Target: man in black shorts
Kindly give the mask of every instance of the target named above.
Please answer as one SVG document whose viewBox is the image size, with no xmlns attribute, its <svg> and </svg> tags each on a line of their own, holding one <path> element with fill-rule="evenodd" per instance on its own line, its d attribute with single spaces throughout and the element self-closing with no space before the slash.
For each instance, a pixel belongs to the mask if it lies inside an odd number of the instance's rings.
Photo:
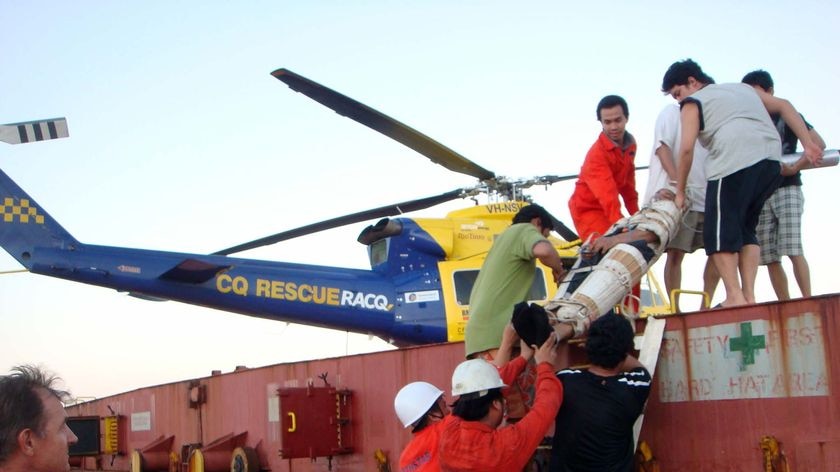
<svg viewBox="0 0 840 472">
<path fill-rule="evenodd" d="M 789 102 L 743 84 L 717 84 L 693 61 L 689 59 L 673 63 L 663 77 L 662 91 L 680 101 L 682 133 L 678 169 L 676 204 L 684 206 L 686 182 L 693 158 L 694 143 L 697 139 L 710 152 L 705 165 L 707 184 L 704 229 L 704 245 L 707 253 L 712 258 L 724 284 L 726 296 L 722 306 L 733 306 L 755 303 L 754 289 L 760 251 L 756 235 L 756 226 L 763 203 L 781 182 L 781 141 L 768 113 L 781 115 L 803 144 L 805 157 L 814 164 L 820 161 L 823 152 L 812 140 L 803 119 Z"/>
</svg>

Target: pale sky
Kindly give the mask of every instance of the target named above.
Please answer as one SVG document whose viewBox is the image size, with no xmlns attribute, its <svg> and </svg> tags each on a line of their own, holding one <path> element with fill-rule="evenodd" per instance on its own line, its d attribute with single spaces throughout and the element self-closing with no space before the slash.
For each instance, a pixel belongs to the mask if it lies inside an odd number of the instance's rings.
<svg viewBox="0 0 840 472">
<path fill-rule="evenodd" d="M 672 99 L 659 91 L 663 73 L 671 63 L 691 56 L 718 82 L 737 82 L 748 71 L 763 67 L 775 77 L 777 95 L 790 100 L 836 150 L 840 116 L 837 93 L 840 6 L 835 2 L 566 2 L 204 1 L 200 2 L 24 1 L 0 1 L 0 123 L 66 116 L 71 138 L 16 147 L 0 143 L 0 167 L 82 243 L 203 253 L 331 217 L 475 184 L 473 178 L 447 171 L 418 154 L 294 92 L 268 74 L 282 66 L 354 98 L 421 131 L 498 174 L 514 177 L 575 173 L 600 130 L 594 107 L 604 94 L 622 94 L 630 104 L 629 130 L 639 142 L 637 165 L 648 164 L 656 115 Z M 40 364 L 60 375 L 75 396 L 98 397 L 150 385 L 230 371 L 237 365 L 257 366 L 388 348 L 384 342 L 364 336 L 268 321 L 173 302 L 149 303 L 110 290 L 24 273 L 0 275 L 0 373 L 21 362 Z M 834 271 L 840 262 L 834 243 L 838 168 L 805 171 L 804 241 L 816 294 L 838 292 Z M 369 269 L 365 248 L 354 240 L 364 223 L 241 254 L 262 259 Z M 568 181 L 530 194 L 571 226 L 566 204 L 574 185 Z M 699 289 L 703 255 L 696 253 L 684 264 L 684 286 Z M 459 201 L 419 212 L 417 216 L 436 217 L 471 202 Z M 762 267 L 757 288 L 760 302 L 775 298 Z M 22 267 L 0 250 L 0 273 Z M 642 194 L 647 174 L 640 172 L 637 185 Z M 792 294 L 799 294 L 786 260 Z"/>
</svg>

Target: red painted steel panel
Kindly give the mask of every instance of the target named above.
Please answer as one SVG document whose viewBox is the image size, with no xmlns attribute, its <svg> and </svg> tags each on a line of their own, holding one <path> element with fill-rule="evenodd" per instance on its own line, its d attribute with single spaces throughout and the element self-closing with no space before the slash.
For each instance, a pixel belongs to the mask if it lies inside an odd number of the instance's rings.
<svg viewBox="0 0 840 472">
<path fill-rule="evenodd" d="M 680 315 L 668 318 L 665 344 L 661 352 L 642 433 L 665 471 L 735 471 L 762 470 L 762 455 L 757 444 L 762 435 L 773 435 L 780 441 L 793 470 L 839 470 L 840 466 L 840 409 L 836 393 L 840 391 L 840 294 L 787 302 Z M 332 458 L 332 471 L 377 471 L 374 453 L 379 448 L 389 456 L 392 471 L 411 434 L 398 423 L 393 411 L 393 397 L 400 387 L 413 380 L 426 380 L 448 392 L 451 372 L 463 358 L 463 343 L 451 343 L 337 358 L 274 365 L 132 391 L 67 408 L 70 415 L 111 415 L 109 407 L 127 418 L 127 450 L 140 449 L 162 436 L 175 435 L 174 452 L 180 452 L 185 444 L 208 444 L 227 435 L 246 433 L 245 445 L 256 449 L 262 467 L 277 471 L 327 471 L 329 466 L 326 457 L 311 463 L 308 459 L 282 460 L 278 455 L 281 445 L 278 388 L 323 386 L 322 373 L 333 387 L 353 391 L 355 454 Z M 206 403 L 190 409 L 190 384 L 196 381 L 206 386 Z M 110 455 L 99 463 L 106 470 L 129 470 L 128 457 L 117 457 L 111 465 Z M 576 363 L 580 359 L 580 348 L 569 346 Z M 756 341 L 763 335 L 763 349 Z"/>
<path fill-rule="evenodd" d="M 301 388 L 282 388 L 279 393 L 280 397 L 281 430 L 283 447 L 280 452 L 283 458 L 313 458 L 353 453 L 353 440 L 348 423 L 356 417 L 352 412 L 352 392 L 345 390 L 338 390 L 323 385 Z"/>
<path fill-rule="evenodd" d="M 666 341 L 661 351 L 641 438 L 649 443 L 663 470 L 674 471 L 744 471 L 763 470 L 763 456 L 758 444 L 762 436 L 773 436 L 779 441 L 792 470 L 840 470 L 840 404 L 837 393 L 840 389 L 840 297 L 834 295 L 780 303 L 764 304 L 668 318 L 666 328 Z M 764 335 L 764 346 L 759 342 L 754 346 L 752 363 L 744 363 L 743 338 L 747 325 L 752 326 L 750 336 L 757 339 Z M 713 360 L 713 370 L 704 366 L 704 357 Z M 685 373 L 669 366 L 685 365 Z"/>
<path fill-rule="evenodd" d="M 452 370 L 463 359 L 463 343 L 453 343 L 320 360 L 275 365 L 197 379 L 207 390 L 207 399 L 200 409 L 189 409 L 190 381 L 145 388 L 100 399 L 68 408 L 68 414 L 110 415 L 108 406 L 128 418 L 127 450 L 140 449 L 162 435 L 175 435 L 175 452 L 179 452 L 182 445 L 196 443 L 207 444 L 228 434 L 247 433 L 246 445 L 256 448 L 261 466 L 276 471 L 326 471 L 329 464 L 325 457 L 311 463 L 308 459 L 283 460 L 278 455 L 281 443 L 278 389 L 284 387 L 304 387 L 310 382 L 317 387 L 325 385 L 319 375 L 328 374 L 326 379 L 333 387 L 352 390 L 355 420 L 352 425 L 356 454 L 334 457 L 332 461 L 333 470 L 360 471 L 377 470 L 373 452 L 380 448 L 387 454 L 394 469 L 399 453 L 411 435 L 400 426 L 393 411 L 393 398 L 397 390 L 410 381 L 423 380 L 436 384 L 447 391 Z M 103 470 L 129 470 L 128 457 L 117 457 L 112 466 L 109 458 L 101 462 Z"/>
</svg>

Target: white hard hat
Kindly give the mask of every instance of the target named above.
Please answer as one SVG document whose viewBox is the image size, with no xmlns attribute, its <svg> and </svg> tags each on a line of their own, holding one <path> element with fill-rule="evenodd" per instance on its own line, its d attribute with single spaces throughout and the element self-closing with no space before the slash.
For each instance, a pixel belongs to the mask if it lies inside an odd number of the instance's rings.
<svg viewBox="0 0 840 472">
<path fill-rule="evenodd" d="M 496 367 L 492 364 L 482 359 L 472 359 L 461 363 L 456 368 L 452 377 L 452 395 L 457 396 L 472 393 L 479 392 L 479 396 L 483 396 L 489 389 L 507 387 L 502 381 Z"/>
<path fill-rule="evenodd" d="M 394 409 L 399 419 L 406 428 L 418 421 L 437 401 L 442 396 L 444 392 L 428 382 L 418 381 L 405 385 L 397 394 L 394 400 Z"/>
</svg>

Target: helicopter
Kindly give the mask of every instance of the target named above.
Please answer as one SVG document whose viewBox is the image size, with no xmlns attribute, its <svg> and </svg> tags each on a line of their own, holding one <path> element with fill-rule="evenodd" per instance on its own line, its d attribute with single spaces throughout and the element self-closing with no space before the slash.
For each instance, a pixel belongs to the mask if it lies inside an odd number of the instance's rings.
<svg viewBox="0 0 840 472">
<path fill-rule="evenodd" d="M 271 74 L 298 92 L 347 117 L 401 143 L 447 169 L 477 178 L 478 184 L 436 195 L 374 208 L 285 231 L 208 254 L 195 254 L 91 245 L 79 242 L 6 174 L 0 169 L 0 245 L 29 272 L 114 289 L 148 301 L 172 300 L 257 317 L 374 335 L 399 346 L 464 340 L 471 288 L 495 237 L 510 225 L 513 215 L 530 201 L 523 191 L 535 185 L 545 186 L 578 177 L 549 175 L 517 180 L 496 175 L 429 137 L 384 114 L 282 67 Z M 338 227 L 377 219 L 382 218 L 362 231 L 357 240 L 367 247 L 371 270 L 364 270 L 238 258 L 231 254 Z M 0 126 L 0 138 L 9 143 L 28 143 L 21 129 L 47 140 L 68 136 L 65 119 L 37 121 Z M 488 195 L 488 202 L 448 213 L 445 218 L 390 217 L 481 194 Z M 575 232 L 554 218 L 554 229 L 562 238 L 550 238 L 568 267 L 575 263 L 580 242 Z M 555 290 L 550 270 L 538 263 L 528 300 L 539 301 L 552 297 Z"/>
</svg>

